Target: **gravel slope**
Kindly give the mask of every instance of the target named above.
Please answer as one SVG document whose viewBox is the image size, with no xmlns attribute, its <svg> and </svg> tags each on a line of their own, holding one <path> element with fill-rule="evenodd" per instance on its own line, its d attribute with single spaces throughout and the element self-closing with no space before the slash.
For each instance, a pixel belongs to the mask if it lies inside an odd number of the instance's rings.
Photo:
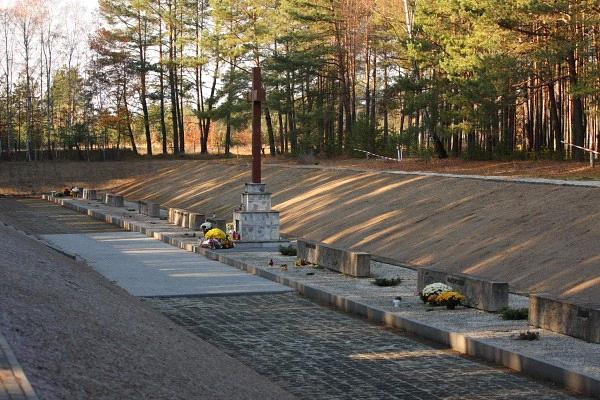
<svg viewBox="0 0 600 400">
<path fill-rule="evenodd" d="M 41 399 L 289 399 L 293 397 L 262 376 L 176 325 L 105 279 L 83 263 L 71 259 L 22 234 L 0 224 L 0 331 L 8 341 Z"/>
</svg>

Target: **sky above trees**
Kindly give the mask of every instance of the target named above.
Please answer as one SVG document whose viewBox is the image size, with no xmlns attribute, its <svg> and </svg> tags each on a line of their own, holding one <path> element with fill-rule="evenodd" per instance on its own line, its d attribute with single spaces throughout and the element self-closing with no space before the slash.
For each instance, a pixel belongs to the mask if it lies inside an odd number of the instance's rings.
<svg viewBox="0 0 600 400">
<path fill-rule="evenodd" d="M 46 2 L 45 5 L 53 8 L 61 8 L 65 4 L 69 4 L 80 9 L 83 15 L 84 14 L 88 13 L 92 10 L 97 9 L 98 4 L 98 0 L 54 0 L 50 2 Z M 20 0 L 0 0 L 0 9 L 4 9 L 14 7 Z"/>
</svg>

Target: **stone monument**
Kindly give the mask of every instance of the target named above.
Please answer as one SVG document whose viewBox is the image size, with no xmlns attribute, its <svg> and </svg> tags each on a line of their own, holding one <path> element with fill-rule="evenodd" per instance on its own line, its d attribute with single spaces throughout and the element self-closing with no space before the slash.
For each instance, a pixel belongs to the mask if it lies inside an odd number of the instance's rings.
<svg viewBox="0 0 600 400">
<path fill-rule="evenodd" d="M 252 103 L 253 118 L 252 123 L 252 183 L 245 183 L 245 189 L 241 196 L 241 207 L 233 212 L 234 230 L 240 235 L 240 243 L 247 242 L 280 242 L 279 229 L 280 223 L 279 212 L 271 210 L 271 193 L 266 192 L 266 184 L 261 182 L 261 104 L 266 98 L 264 89 L 261 80 L 261 71 L 258 66 L 252 69 L 252 89 L 248 98 Z"/>
</svg>

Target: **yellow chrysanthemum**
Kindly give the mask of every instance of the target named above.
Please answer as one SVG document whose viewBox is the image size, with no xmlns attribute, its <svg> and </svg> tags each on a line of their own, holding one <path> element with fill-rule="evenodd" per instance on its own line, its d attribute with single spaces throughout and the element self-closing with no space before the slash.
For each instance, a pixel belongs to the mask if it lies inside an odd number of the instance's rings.
<svg viewBox="0 0 600 400">
<path fill-rule="evenodd" d="M 217 228 L 213 228 L 213 229 L 208 230 L 205 235 L 204 234 L 205 239 L 214 239 L 223 240 L 227 237 L 226 233 L 221 230 Z"/>
<path fill-rule="evenodd" d="M 442 305 L 446 304 L 450 302 L 455 302 L 459 303 L 465 300 L 464 296 L 458 292 L 454 291 L 446 291 L 439 294 L 428 298 L 428 302 L 437 304 Z"/>
</svg>

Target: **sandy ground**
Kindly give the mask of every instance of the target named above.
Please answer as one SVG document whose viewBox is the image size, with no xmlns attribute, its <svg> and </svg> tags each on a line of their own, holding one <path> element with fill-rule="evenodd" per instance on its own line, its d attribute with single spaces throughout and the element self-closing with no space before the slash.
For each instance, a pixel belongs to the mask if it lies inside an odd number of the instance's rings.
<svg viewBox="0 0 600 400">
<path fill-rule="evenodd" d="M 437 177 L 389 175 L 376 172 L 331 171 L 267 165 L 263 169 L 264 179 L 273 195 L 273 207 L 281 212 L 282 231 L 285 235 L 303 237 L 367 251 L 415 266 L 431 265 L 493 279 L 509 281 L 512 290 L 519 292 L 547 292 L 569 298 L 600 303 L 600 257 L 597 252 L 600 241 L 600 193 L 599 189 L 482 181 Z M 12 177 L 0 176 L 0 190 L 7 192 L 23 189 L 16 182 L 27 182 L 37 190 L 79 184 L 101 188 L 114 188 L 131 199 L 152 198 L 166 205 L 191 208 L 230 219 L 232 210 L 239 204 L 243 182 L 249 181 L 248 162 L 224 161 L 147 161 L 149 162 L 80 164 L 45 170 L 37 167 L 15 171 Z"/>
<path fill-rule="evenodd" d="M 457 174 L 488 175 L 498 176 L 531 177 L 584 180 L 593 179 L 600 179 L 600 165 L 591 169 L 588 162 L 554 161 L 547 160 L 539 161 L 467 161 L 455 158 L 440 159 L 434 158 L 427 160 L 415 158 L 408 158 L 400 162 L 369 159 L 351 159 L 317 160 L 319 166 L 352 167 L 379 170 L 422 171 Z M 292 159 L 279 159 L 278 163 L 298 164 Z"/>
<path fill-rule="evenodd" d="M 0 330 L 10 344 L 32 384 L 41 399 L 283 399 L 292 397 L 266 379 L 170 321 L 96 273 L 89 267 L 60 254 L 31 239 L 0 224 Z"/>
</svg>

